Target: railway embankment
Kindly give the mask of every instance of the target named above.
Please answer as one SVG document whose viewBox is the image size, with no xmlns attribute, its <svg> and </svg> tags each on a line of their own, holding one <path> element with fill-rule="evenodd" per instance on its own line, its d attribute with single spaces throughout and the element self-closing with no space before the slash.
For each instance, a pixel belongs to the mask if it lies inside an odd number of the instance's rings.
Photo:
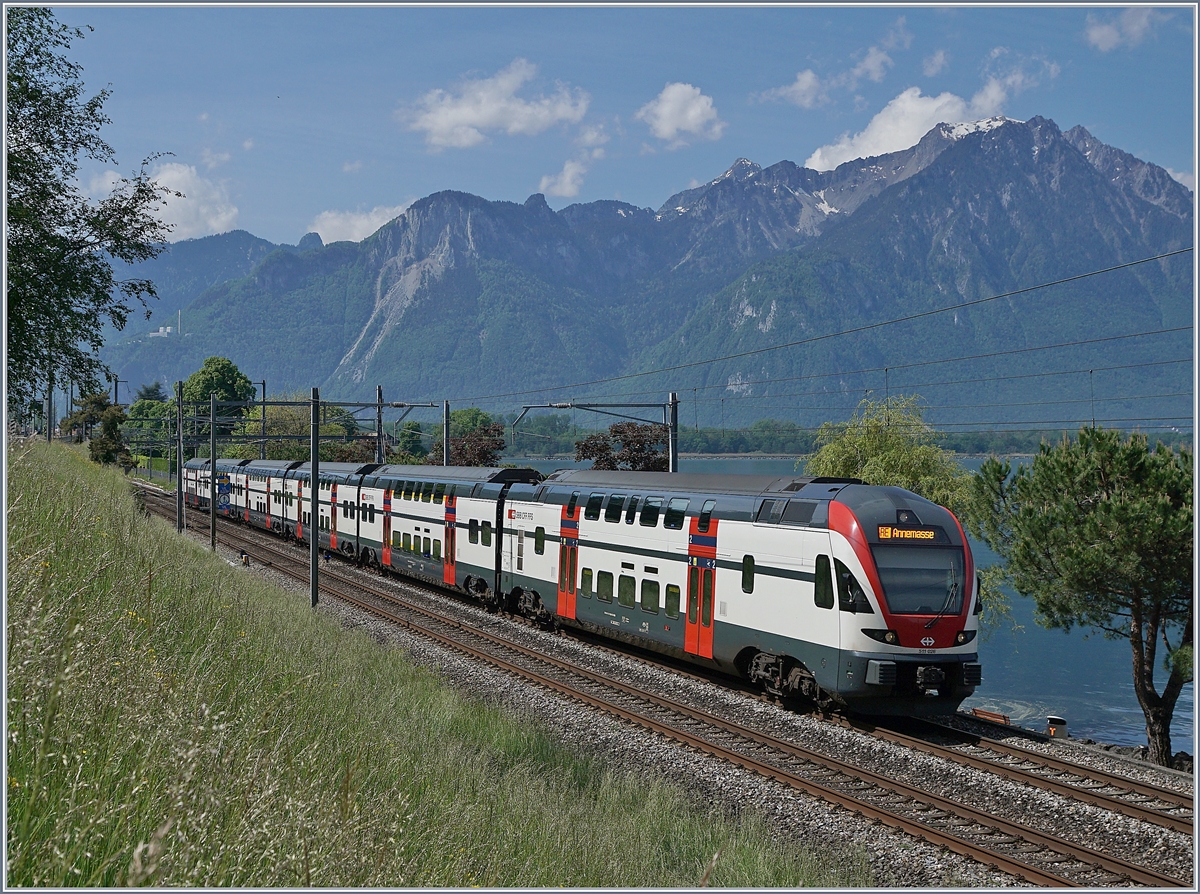
<svg viewBox="0 0 1200 894">
<path fill-rule="evenodd" d="M 751 810 L 738 816 L 699 807 L 682 789 L 569 748 L 548 729 L 453 690 L 395 650 L 309 609 L 306 602 L 228 564 L 140 511 L 122 474 L 95 467 L 70 449 L 31 443 L 11 448 L 8 459 L 7 748 L 7 882 L 14 886 L 486 886 L 657 887 L 661 886 L 842 887 L 873 884 L 863 854 L 804 850 L 772 836 L 769 824 Z"/>
</svg>

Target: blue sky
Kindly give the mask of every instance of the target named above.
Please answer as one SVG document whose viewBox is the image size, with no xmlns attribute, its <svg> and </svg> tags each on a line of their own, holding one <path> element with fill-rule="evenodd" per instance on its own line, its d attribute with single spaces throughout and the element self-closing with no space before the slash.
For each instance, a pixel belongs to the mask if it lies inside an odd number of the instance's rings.
<svg viewBox="0 0 1200 894">
<path fill-rule="evenodd" d="M 999 114 L 1023 120 L 1039 114 L 1067 129 L 1080 123 L 1101 140 L 1168 169 L 1193 189 L 1195 166 L 1195 20 L 1193 7 L 772 6 L 740 7 L 364 7 L 56 6 L 61 22 L 95 28 L 71 49 L 91 92 L 110 85 L 108 138 L 123 174 L 157 151 L 174 153 L 153 163 L 158 179 L 188 194 L 165 211 L 180 239 L 240 228 L 272 241 L 293 243 L 314 228 L 328 241 L 363 238 L 414 200 L 446 188 L 519 203 L 538 191 L 555 207 L 610 198 L 656 209 L 675 192 L 714 178 L 741 156 L 767 166 L 784 159 L 819 168 L 909 146 L 938 121 L 970 121 Z M 99 195 L 110 172 L 93 164 L 82 171 L 83 186 Z"/>
</svg>

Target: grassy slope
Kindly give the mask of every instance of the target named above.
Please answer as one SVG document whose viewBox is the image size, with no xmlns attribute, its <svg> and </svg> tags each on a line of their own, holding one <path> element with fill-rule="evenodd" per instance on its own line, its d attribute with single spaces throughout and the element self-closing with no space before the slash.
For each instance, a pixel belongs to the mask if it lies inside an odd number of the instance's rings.
<svg viewBox="0 0 1200 894">
<path fill-rule="evenodd" d="M 688 886 L 700 880 L 715 851 L 721 852 L 709 884 L 741 887 L 870 884 L 865 855 L 811 855 L 772 841 L 766 823 L 752 816 L 735 821 L 691 807 L 681 791 L 568 753 L 551 736 L 449 690 L 428 673 L 364 636 L 344 630 L 291 595 L 275 590 L 175 536 L 171 525 L 140 515 L 120 474 L 97 468 L 67 449 L 34 444 L 9 453 L 8 656 L 8 885 L 435 886 Z"/>
</svg>

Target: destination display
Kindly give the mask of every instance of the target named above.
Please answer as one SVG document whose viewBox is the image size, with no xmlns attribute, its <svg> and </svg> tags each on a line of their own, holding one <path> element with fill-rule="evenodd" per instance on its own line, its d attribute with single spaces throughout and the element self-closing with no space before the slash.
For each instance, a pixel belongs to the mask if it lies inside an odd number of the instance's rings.
<svg viewBox="0 0 1200 894">
<path fill-rule="evenodd" d="M 892 525 L 879 525 L 877 529 L 877 537 L 881 541 L 915 544 L 947 544 L 951 542 L 941 527 L 899 527 Z"/>
</svg>

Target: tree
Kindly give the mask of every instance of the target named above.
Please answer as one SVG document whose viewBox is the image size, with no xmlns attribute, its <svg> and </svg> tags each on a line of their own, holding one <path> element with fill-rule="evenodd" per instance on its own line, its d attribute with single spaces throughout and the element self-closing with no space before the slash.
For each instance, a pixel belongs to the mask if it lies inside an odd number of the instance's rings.
<svg viewBox="0 0 1200 894">
<path fill-rule="evenodd" d="M 1145 716 L 1151 761 L 1171 765 L 1170 724 L 1181 689 L 1193 676 L 1193 500 L 1192 453 L 1184 449 L 1177 453 L 1159 444 L 1152 452 L 1144 435 L 1134 434 L 1124 441 L 1118 431 L 1086 428 L 1073 441 L 1066 438 L 1055 447 L 1044 443 L 1030 468 L 1020 465 L 1010 480 L 1011 464 L 989 459 L 972 480 L 970 526 L 1003 560 L 1004 579 L 1020 594 L 1034 598 L 1038 623 L 1048 628 L 1087 627 L 1113 639 L 1128 638 L 1132 649 L 1134 690 Z M 1154 687 L 1160 641 L 1166 653 L 1162 663 L 1168 677 L 1161 693 Z"/>
<path fill-rule="evenodd" d="M 499 465 L 500 455 L 506 445 L 503 425 L 494 421 L 487 413 L 476 407 L 450 411 L 450 465 L 486 467 Z M 426 462 L 433 465 L 441 465 L 443 460 L 442 426 L 438 425 Z"/>
<path fill-rule="evenodd" d="M 397 435 L 395 447 L 393 451 L 393 455 L 413 458 L 422 461 L 429 451 L 422 443 L 420 422 L 412 421 L 404 423 Z"/>
<path fill-rule="evenodd" d="M 311 409 L 307 406 L 267 406 L 266 411 L 266 459 L 288 461 L 292 460 L 307 461 L 311 458 Z M 225 458 L 258 459 L 262 453 L 259 440 L 263 431 L 261 406 L 252 406 L 240 423 L 233 428 L 231 433 L 238 437 L 252 439 L 236 442 L 221 453 Z M 358 459 L 363 453 L 358 445 L 339 444 L 323 439 L 319 451 L 320 460 L 325 462 L 344 461 L 374 461 L 374 446 L 372 440 L 368 459 Z M 322 439 L 347 438 L 346 429 L 341 423 L 328 421 L 318 427 Z M 302 391 L 281 396 L 274 396 L 270 399 L 308 403 L 310 397 Z"/>
<path fill-rule="evenodd" d="M 205 360 L 200 370 L 193 373 L 183 384 L 182 394 L 185 403 L 209 404 L 211 394 L 215 393 L 216 401 L 248 401 L 254 394 L 254 386 L 233 362 L 224 357 L 212 356 Z M 244 416 L 245 408 L 220 408 L 218 416 Z M 208 413 L 206 409 L 200 408 L 201 415 Z"/>
<path fill-rule="evenodd" d="M 817 452 L 805 459 L 805 474 L 832 477 L 858 478 L 870 484 L 900 486 L 960 514 L 966 508 L 970 479 L 951 454 L 937 445 L 938 435 L 923 419 L 919 396 L 897 396 L 885 401 L 862 400 L 849 422 L 823 424 L 816 434 Z"/>
<path fill-rule="evenodd" d="M 593 460 L 593 469 L 602 470 L 653 471 L 668 471 L 669 459 L 664 451 L 668 444 L 669 432 L 667 426 L 632 422 L 622 422 L 611 425 L 607 432 L 597 432 L 576 443 L 575 461 Z"/>
<path fill-rule="evenodd" d="M 100 433 L 91 439 L 88 446 L 90 458 L 95 462 L 103 464 L 120 464 L 127 472 L 135 463 L 122 438 L 121 427 L 126 418 L 122 408 L 110 405 L 104 412 L 100 421 Z"/>
<path fill-rule="evenodd" d="M 100 422 L 107 410 L 112 406 L 110 396 L 106 391 L 82 394 L 73 400 L 77 410 L 60 421 L 60 427 L 62 431 L 73 431 L 77 433 L 77 441 L 90 438 L 95 425 Z"/>
<path fill-rule="evenodd" d="M 135 403 L 139 401 L 167 402 L 169 398 L 165 391 L 161 381 L 156 381 L 151 385 L 144 385 L 140 386 L 135 395 Z M 136 415 L 131 412 L 130 415 Z"/>
<path fill-rule="evenodd" d="M 102 112 L 108 89 L 86 100 L 80 66 L 62 55 L 84 32 L 58 23 L 48 8 L 15 6 L 5 10 L 8 29 L 6 97 L 7 281 L 8 386 L 11 398 L 21 403 L 46 386 L 70 378 L 88 390 L 98 390 L 104 368 L 95 355 L 102 345 L 102 322 L 123 328 L 136 301 L 145 307 L 147 298 L 156 297 L 153 283 L 145 279 L 117 280 L 112 261 L 134 263 L 158 256 L 171 229 L 154 215 L 171 192 L 150 179 L 146 171 L 155 156 L 145 159 L 138 174 L 117 180 L 108 196 L 95 202 L 80 192 L 78 172 L 81 157 L 116 166 L 113 150 L 99 137 L 99 129 L 110 120 Z"/>
</svg>

